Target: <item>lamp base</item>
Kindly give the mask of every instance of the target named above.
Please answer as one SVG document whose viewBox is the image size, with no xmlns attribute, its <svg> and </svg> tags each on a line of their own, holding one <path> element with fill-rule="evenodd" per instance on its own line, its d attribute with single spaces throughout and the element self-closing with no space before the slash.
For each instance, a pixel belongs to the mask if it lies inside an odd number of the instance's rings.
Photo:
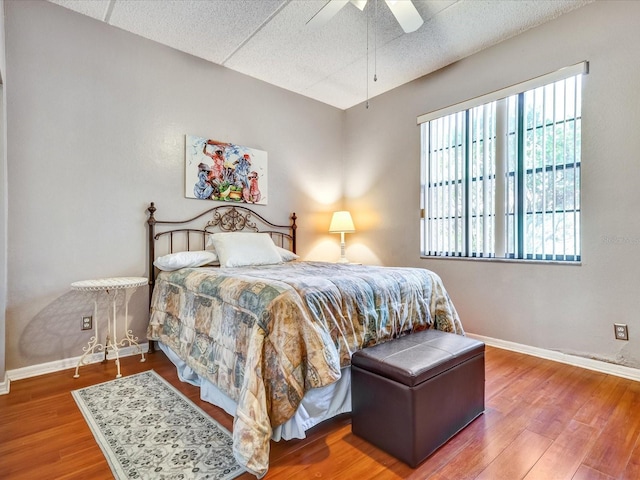
<svg viewBox="0 0 640 480">
<path fill-rule="evenodd" d="M 349 263 L 348 259 L 346 257 L 346 251 L 344 238 L 344 234 L 345 233 L 341 232 L 341 245 L 340 243 L 341 250 L 341 254 L 339 259 L 336 263 Z"/>
</svg>

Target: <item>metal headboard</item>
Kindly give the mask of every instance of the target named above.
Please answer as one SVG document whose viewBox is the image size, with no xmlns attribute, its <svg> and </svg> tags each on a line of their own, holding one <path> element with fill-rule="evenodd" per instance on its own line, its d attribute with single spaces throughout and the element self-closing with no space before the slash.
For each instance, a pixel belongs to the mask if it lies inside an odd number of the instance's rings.
<svg viewBox="0 0 640 480">
<path fill-rule="evenodd" d="M 292 213 L 290 217 L 291 223 L 287 225 L 281 225 L 273 223 L 248 208 L 237 205 L 222 205 L 211 208 L 191 218 L 184 220 L 171 221 L 159 220 L 155 218 L 156 208 L 153 201 L 147 209 L 149 215 L 147 220 L 148 228 L 148 260 L 150 292 L 154 284 L 156 273 L 153 263 L 156 257 L 156 242 L 163 237 L 168 239 L 168 247 L 166 253 L 173 253 L 174 249 L 187 250 L 204 249 L 207 241 L 207 236 L 216 232 L 233 232 L 246 230 L 255 232 L 268 233 L 277 245 L 296 253 L 296 214 Z M 187 226 L 204 216 L 207 220 L 202 228 L 192 228 Z M 174 226 L 179 228 L 171 228 L 157 232 L 158 226 Z"/>
</svg>

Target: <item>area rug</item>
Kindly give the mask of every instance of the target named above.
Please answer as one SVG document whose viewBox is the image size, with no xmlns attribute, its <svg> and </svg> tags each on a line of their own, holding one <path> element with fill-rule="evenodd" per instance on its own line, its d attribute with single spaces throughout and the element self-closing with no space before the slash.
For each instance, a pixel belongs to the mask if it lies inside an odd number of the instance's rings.
<svg viewBox="0 0 640 480">
<path fill-rule="evenodd" d="M 232 451 L 232 439 L 230 433 L 154 371 L 147 371 L 71 392 L 93 433 L 107 460 L 116 479 L 166 480 L 171 479 L 206 479 L 229 480 L 245 472 L 235 461 Z"/>
</svg>

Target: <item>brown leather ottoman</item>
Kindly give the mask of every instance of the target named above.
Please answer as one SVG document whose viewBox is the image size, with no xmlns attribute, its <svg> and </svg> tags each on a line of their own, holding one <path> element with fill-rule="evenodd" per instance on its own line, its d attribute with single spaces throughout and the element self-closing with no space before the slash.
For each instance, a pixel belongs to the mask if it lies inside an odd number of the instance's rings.
<svg viewBox="0 0 640 480">
<path fill-rule="evenodd" d="M 484 411 L 484 343 L 464 336 L 432 330 L 427 330 L 402 337 L 355 352 L 352 357 L 352 432 L 406 463 L 414 468 Z"/>
</svg>

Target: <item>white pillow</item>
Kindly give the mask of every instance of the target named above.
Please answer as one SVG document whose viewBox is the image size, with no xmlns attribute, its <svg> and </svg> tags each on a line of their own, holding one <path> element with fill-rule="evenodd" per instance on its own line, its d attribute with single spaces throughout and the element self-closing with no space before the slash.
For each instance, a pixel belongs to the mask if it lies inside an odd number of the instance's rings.
<svg viewBox="0 0 640 480">
<path fill-rule="evenodd" d="M 161 270 L 166 271 L 173 271 L 181 268 L 192 267 L 196 267 L 213 264 L 217 264 L 218 257 L 215 251 L 186 251 L 174 253 L 159 257 L 154 261 L 154 265 Z"/>
<path fill-rule="evenodd" d="M 280 254 L 283 262 L 287 262 L 299 259 L 300 257 L 291 251 L 276 245 L 276 248 Z M 213 241 L 213 234 L 209 234 L 206 244 L 205 249 L 211 251 L 215 251 L 215 247 Z M 243 233 L 253 235 L 257 233 L 249 232 L 229 232 L 232 233 Z"/>
<path fill-rule="evenodd" d="M 215 248 L 213 242 L 213 234 L 209 234 L 205 245 L 205 250 L 214 251 L 215 251 Z"/>
<path fill-rule="evenodd" d="M 283 262 L 287 262 L 295 260 L 301 257 L 292 252 L 286 249 L 276 246 L 276 248 L 279 253 L 281 257 Z"/>
<path fill-rule="evenodd" d="M 239 232 L 224 232 L 211 235 L 212 242 L 219 259 L 221 267 L 234 267 L 254 265 L 266 265 L 282 263 L 282 258 L 271 238 L 269 234 L 265 233 Z"/>
</svg>

